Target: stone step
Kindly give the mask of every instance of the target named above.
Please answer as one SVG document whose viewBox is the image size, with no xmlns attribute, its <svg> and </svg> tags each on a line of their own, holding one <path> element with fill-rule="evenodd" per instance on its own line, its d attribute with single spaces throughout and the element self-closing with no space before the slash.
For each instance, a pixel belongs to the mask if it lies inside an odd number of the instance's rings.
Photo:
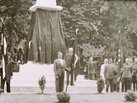
<svg viewBox="0 0 137 103">
<path fill-rule="evenodd" d="M 17 93 L 15 92 L 22 93 L 39 93 L 40 91 L 38 83 L 38 80 L 44 75 L 46 78 L 46 88 L 45 92 L 48 93 L 55 93 L 55 78 L 54 73 L 53 64 L 49 65 L 45 64 L 41 64 L 30 62 L 26 63 L 28 64 L 20 65 L 20 72 L 18 73 L 14 73 L 13 77 L 11 81 L 11 89 L 13 93 Z M 71 93 L 88 93 L 95 92 L 96 94 L 96 81 L 92 80 L 85 80 L 84 75 L 78 75 L 76 82 L 75 81 L 75 86 L 68 86 L 68 92 Z M 66 75 L 65 77 L 65 85 L 66 83 Z M 65 86 L 66 88 L 66 85 Z"/>
<path fill-rule="evenodd" d="M 97 93 L 97 91 L 96 87 L 87 87 L 89 88 L 85 87 L 82 87 L 68 86 L 67 92 L 70 93 Z M 40 92 L 40 88 L 38 87 L 11 87 L 12 94 L 13 93 L 39 93 Z M 46 87 L 45 91 L 43 92 L 48 93 L 55 93 L 55 87 Z M 65 85 L 64 92 L 66 88 L 66 87 Z"/>
</svg>

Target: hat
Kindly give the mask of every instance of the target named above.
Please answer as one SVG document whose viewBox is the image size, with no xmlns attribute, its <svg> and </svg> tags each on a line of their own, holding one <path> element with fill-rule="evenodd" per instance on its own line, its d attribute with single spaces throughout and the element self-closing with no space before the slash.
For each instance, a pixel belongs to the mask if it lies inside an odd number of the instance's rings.
<svg viewBox="0 0 137 103">
<path fill-rule="evenodd" d="M 34 12 L 38 9 L 40 9 L 52 11 L 61 11 L 62 10 L 62 6 L 57 6 L 56 1 L 57 0 L 38 0 L 35 2 L 37 3 L 33 5 L 30 9 L 30 11 Z"/>
</svg>

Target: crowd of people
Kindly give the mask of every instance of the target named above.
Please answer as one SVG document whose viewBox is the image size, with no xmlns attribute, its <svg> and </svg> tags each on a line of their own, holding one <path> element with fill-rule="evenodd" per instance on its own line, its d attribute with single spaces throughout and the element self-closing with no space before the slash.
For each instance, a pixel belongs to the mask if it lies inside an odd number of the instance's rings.
<svg viewBox="0 0 137 103">
<path fill-rule="evenodd" d="M 110 89 L 110 92 L 115 92 L 113 91 L 119 92 L 121 89 L 121 92 L 126 92 L 128 90 L 134 89 L 132 90 L 137 91 L 137 58 L 127 58 L 125 59 L 125 63 L 120 67 L 119 68 L 119 63 L 115 62 L 110 58 L 111 59 L 104 59 L 104 63 L 101 66 L 100 70 L 99 79 L 102 79 L 104 82 L 106 86 L 105 85 L 106 89 L 106 92 L 109 92 Z M 96 71 L 95 73 L 97 66 L 96 68 L 96 63 L 90 58 L 91 59 L 89 65 L 90 63 L 90 67 L 88 64 L 89 73 L 88 71 L 88 76 L 92 75 L 92 79 L 96 79 L 95 78 Z"/>
<path fill-rule="evenodd" d="M 6 83 L 6 90 L 9 94 L 11 91 L 11 89 L 10 82 L 13 75 L 13 72 L 19 72 L 19 63 L 23 63 L 23 53 L 21 49 L 17 50 L 16 48 L 12 48 L 12 49 L 9 53 L 9 51 L 5 54 L 7 55 L 4 55 L 5 60 L 0 60 L 0 92 L 4 92 L 4 88 Z M 5 64 L 5 69 L 3 69 L 3 65 Z"/>
<path fill-rule="evenodd" d="M 68 53 L 67 52 L 64 58 L 66 59 L 61 58 L 63 57 L 63 56 L 61 52 L 58 52 L 57 55 L 58 58 L 54 61 L 54 68 L 56 87 L 56 92 L 62 92 L 64 89 L 64 82 L 65 70 L 66 72 L 66 85 L 69 86 L 67 85 L 71 85 L 73 86 L 76 79 L 76 65 L 78 61 L 78 57 L 77 55 L 73 53 L 73 48 L 69 48 Z M 66 90 L 67 92 L 67 87 Z"/>
<path fill-rule="evenodd" d="M 97 72 L 98 68 L 97 63 L 98 62 L 94 61 L 93 57 L 90 57 L 88 63 L 87 61 L 87 65 L 88 79 L 92 80 L 96 80 L 101 79 L 106 86 L 105 85 L 106 92 L 112 92 L 116 91 L 117 92 L 121 92 L 119 91 L 125 92 L 132 89 L 135 91 L 137 91 L 137 58 L 126 58 L 124 63 L 120 68 L 118 62 L 114 62 L 112 58 L 106 59 L 104 59 L 104 63 L 100 66 L 99 73 L 99 75 Z M 64 91 L 64 81 L 65 71 L 66 73 L 66 87 L 69 85 L 73 86 L 75 81 L 76 81 L 77 73 L 76 65 L 79 59 L 79 57 L 73 52 L 73 48 L 69 48 L 68 51 L 64 57 L 64 60 L 63 58 L 63 54 L 60 52 L 57 53 L 57 58 L 54 62 L 55 83 L 56 87 L 56 92 L 60 92 Z M 6 81 L 7 87 L 7 92 L 10 92 L 10 81 L 11 77 L 13 74 L 13 65 L 17 64 L 15 63 L 16 59 L 13 54 L 9 53 L 7 55 L 6 69 L 5 72 L 6 74 L 4 78 L 1 82 L 2 85 L 1 88 L 4 89 L 4 85 Z M 0 71 L 0 75 L 2 76 L 2 71 Z M 2 66 L 0 67 L 1 68 L 2 68 Z M 66 90 L 67 92 L 67 87 Z M 0 69 L 1 70 L 3 69 Z"/>
<path fill-rule="evenodd" d="M 137 58 L 127 58 L 123 61 L 125 61 L 121 67 L 119 67 L 119 63 L 114 61 L 112 58 L 106 59 L 104 59 L 104 63 L 100 66 L 99 73 L 100 74 L 97 74 L 98 66 L 97 67 L 97 62 L 93 60 L 93 57 L 90 57 L 89 62 L 88 60 L 87 65 L 88 79 L 92 80 L 96 80 L 101 79 L 105 82 L 101 82 L 104 83 L 106 92 L 115 92 L 113 91 L 120 92 L 125 92 L 132 89 L 135 91 L 137 91 Z M 65 59 L 61 58 L 63 57 L 61 52 L 58 52 L 58 60 L 57 58 L 54 62 L 54 69 L 56 80 L 56 91 L 58 92 L 62 92 L 64 89 L 64 80 L 65 72 L 66 70 L 66 75 L 67 81 L 66 79 L 67 85 L 74 85 L 75 77 L 75 70 L 76 64 L 78 60 L 78 57 L 75 53 L 75 59 L 73 63 L 72 64 L 73 48 L 69 48 L 68 52 L 65 56 L 64 55 Z"/>
</svg>

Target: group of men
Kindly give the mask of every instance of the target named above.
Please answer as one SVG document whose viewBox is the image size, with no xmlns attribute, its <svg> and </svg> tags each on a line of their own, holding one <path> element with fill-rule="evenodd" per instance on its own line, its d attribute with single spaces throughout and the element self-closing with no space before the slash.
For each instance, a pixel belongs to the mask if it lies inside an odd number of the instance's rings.
<svg viewBox="0 0 137 103">
<path fill-rule="evenodd" d="M 78 61 L 78 57 L 77 55 L 73 53 L 73 48 L 69 48 L 68 50 L 68 54 L 67 52 L 65 56 L 64 55 L 65 60 L 64 61 L 63 56 L 61 52 L 58 52 L 57 55 L 58 58 L 54 61 L 54 68 L 55 78 L 56 92 L 62 92 L 64 89 L 64 80 L 65 72 L 66 70 L 66 75 L 67 81 L 66 79 L 67 84 L 65 85 L 74 85 L 74 81 L 76 80 L 76 76 L 75 71 L 76 65 Z M 74 62 L 73 60 L 74 58 Z"/>
<path fill-rule="evenodd" d="M 11 78 L 13 75 L 13 71 L 14 63 L 15 63 L 12 57 L 12 54 L 8 52 L 5 56 L 5 60 L 6 58 L 5 63 L 5 71 L 3 71 L 3 64 L 1 60 L 0 63 L 0 85 L 1 83 L 0 88 L 0 92 L 4 92 L 5 82 L 6 84 L 6 90 L 9 94 L 11 92 L 11 88 L 10 84 Z M 3 73 L 4 72 L 6 73 Z M 6 75 L 3 75 L 4 74 Z"/>
<path fill-rule="evenodd" d="M 113 63 L 113 60 L 111 59 L 107 60 L 109 59 L 105 59 L 104 62 L 105 63 L 101 65 L 100 76 L 105 82 L 106 84 L 106 92 L 108 92 L 109 91 L 109 87 L 110 87 L 110 92 L 114 92 L 115 91 L 119 92 L 120 88 L 120 83 L 121 85 L 121 90 L 122 92 L 126 92 L 127 90 L 131 90 L 133 86 L 133 90 L 136 91 L 137 89 L 137 58 L 134 59 L 134 63 L 132 58 L 127 58 L 126 57 L 125 62 L 121 68 L 118 67 L 118 63 Z"/>
</svg>

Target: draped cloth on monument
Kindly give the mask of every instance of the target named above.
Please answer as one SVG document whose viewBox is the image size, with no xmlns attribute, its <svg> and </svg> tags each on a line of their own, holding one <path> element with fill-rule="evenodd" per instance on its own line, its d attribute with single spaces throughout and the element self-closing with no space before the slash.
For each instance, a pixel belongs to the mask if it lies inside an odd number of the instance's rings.
<svg viewBox="0 0 137 103">
<path fill-rule="evenodd" d="M 28 36 L 27 43 L 28 46 L 30 41 L 30 46 L 28 50 L 27 57 L 28 55 L 28 61 L 32 61 L 44 63 L 52 63 L 57 56 L 57 52 L 61 51 L 64 54 L 66 50 L 65 43 L 64 35 L 63 32 L 61 22 L 60 13 L 57 11 L 49 11 L 45 10 L 37 9 L 37 11 L 32 13 L 31 23 L 30 32 Z"/>
</svg>

